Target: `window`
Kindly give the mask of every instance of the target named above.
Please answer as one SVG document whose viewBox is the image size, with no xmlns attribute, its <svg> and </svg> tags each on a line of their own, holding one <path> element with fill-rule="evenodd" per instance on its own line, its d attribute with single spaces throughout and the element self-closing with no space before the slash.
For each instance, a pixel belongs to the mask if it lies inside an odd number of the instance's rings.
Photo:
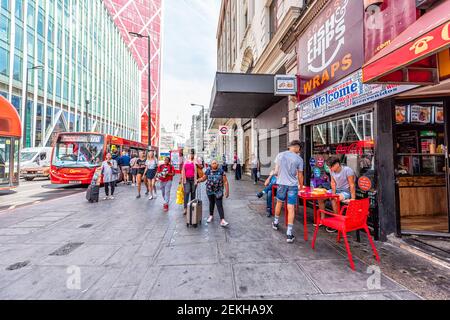
<svg viewBox="0 0 450 320">
<path fill-rule="evenodd" d="M 34 55 L 34 37 L 32 33 L 28 32 L 27 35 L 27 51 L 29 56 L 33 57 Z"/>
<path fill-rule="evenodd" d="M 278 2 L 277 0 L 273 0 L 269 8 L 269 20 L 270 25 L 269 26 L 270 38 L 271 40 L 274 36 L 277 30 L 278 25 L 277 16 L 277 12 Z"/>
<path fill-rule="evenodd" d="M 15 15 L 17 19 L 22 20 L 23 20 L 23 0 L 15 0 Z"/>
<path fill-rule="evenodd" d="M 9 55 L 8 51 L 1 47 L 0 48 L 0 74 L 7 76 L 9 75 Z"/>
<path fill-rule="evenodd" d="M 37 30 L 38 34 L 42 36 L 44 36 L 44 24 L 45 18 L 43 10 L 40 8 L 38 13 Z"/>
<path fill-rule="evenodd" d="M 56 82 L 56 96 L 60 98 L 61 96 L 61 78 L 57 77 Z"/>
<path fill-rule="evenodd" d="M 47 86 L 48 94 L 51 95 L 53 94 L 53 80 L 54 78 L 52 73 L 49 73 L 48 76 L 48 81 Z"/>
<path fill-rule="evenodd" d="M 9 39 L 10 35 L 9 30 L 9 25 L 10 21 L 9 20 L 6 16 L 2 15 L 0 15 L 0 40 L 7 41 L 5 42 L 9 43 Z"/>
<path fill-rule="evenodd" d="M 47 35 L 49 43 L 53 43 L 54 41 L 54 23 L 51 21 L 49 21 L 48 28 L 48 33 Z"/>
<path fill-rule="evenodd" d="M 23 47 L 23 28 L 16 24 L 15 37 L 15 48 L 20 51 L 22 51 Z"/>
<path fill-rule="evenodd" d="M 28 14 L 27 20 L 28 26 L 29 26 L 33 29 L 34 29 L 35 9 L 34 5 L 30 3 L 28 5 L 28 10 L 27 14 Z"/>
<path fill-rule="evenodd" d="M 9 0 L 1 0 L 1 7 L 6 10 L 9 11 Z"/>
<path fill-rule="evenodd" d="M 13 71 L 13 76 L 14 80 L 21 81 L 22 81 L 22 70 L 23 62 L 21 57 L 17 55 L 16 54 L 14 58 Z"/>
<path fill-rule="evenodd" d="M 37 51 L 38 56 L 38 60 L 40 64 L 43 64 L 45 60 L 44 57 L 44 43 L 40 40 L 39 39 L 37 44 L 38 46 L 38 53 Z"/>
<path fill-rule="evenodd" d="M 40 90 L 44 90 L 44 70 L 37 70 L 38 80 L 38 89 Z"/>
</svg>

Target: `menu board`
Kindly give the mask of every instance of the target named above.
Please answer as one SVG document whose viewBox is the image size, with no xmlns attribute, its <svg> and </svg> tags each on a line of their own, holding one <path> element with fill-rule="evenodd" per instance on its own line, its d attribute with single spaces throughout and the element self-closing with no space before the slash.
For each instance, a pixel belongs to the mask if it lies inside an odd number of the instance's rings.
<svg viewBox="0 0 450 320">
<path fill-rule="evenodd" d="M 439 124 L 443 124 L 444 122 L 444 108 L 442 107 L 436 107 L 435 110 L 435 123 Z"/>
<path fill-rule="evenodd" d="M 406 132 L 401 132 L 397 134 L 398 153 L 418 153 L 418 138 L 417 131 L 408 131 Z"/>
<path fill-rule="evenodd" d="M 431 123 L 431 107 L 425 106 L 415 105 L 411 105 L 411 122 L 416 123 L 427 124 Z"/>
<path fill-rule="evenodd" d="M 395 111 L 396 123 L 398 124 L 402 124 L 407 122 L 407 107 L 405 106 L 396 106 L 396 113 Z"/>
</svg>

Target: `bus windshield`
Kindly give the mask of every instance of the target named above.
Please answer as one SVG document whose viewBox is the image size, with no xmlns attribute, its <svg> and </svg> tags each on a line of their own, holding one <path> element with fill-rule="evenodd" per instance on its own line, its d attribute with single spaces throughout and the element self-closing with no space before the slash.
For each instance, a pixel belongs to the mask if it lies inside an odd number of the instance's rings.
<svg viewBox="0 0 450 320">
<path fill-rule="evenodd" d="M 103 136 L 99 135 L 60 135 L 55 146 L 53 158 L 53 165 L 60 167 L 92 167 L 99 166 L 103 160 L 104 140 Z"/>
</svg>

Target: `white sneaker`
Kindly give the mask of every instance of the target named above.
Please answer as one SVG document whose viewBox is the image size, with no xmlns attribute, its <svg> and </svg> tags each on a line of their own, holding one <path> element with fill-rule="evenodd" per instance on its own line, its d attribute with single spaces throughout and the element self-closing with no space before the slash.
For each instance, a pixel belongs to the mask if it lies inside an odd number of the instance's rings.
<svg viewBox="0 0 450 320">
<path fill-rule="evenodd" d="M 152 195 L 151 197 L 150 195 L 149 200 L 153 200 L 154 199 Z"/>
<path fill-rule="evenodd" d="M 114 200 L 116 198 L 114 196 L 110 196 L 109 200 Z"/>
<path fill-rule="evenodd" d="M 219 224 L 223 227 L 226 227 L 230 224 L 224 220 Z"/>
<path fill-rule="evenodd" d="M 207 221 L 207 223 L 211 223 L 213 220 L 213 216 L 210 216 Z"/>
<path fill-rule="evenodd" d="M 110 199 L 109 196 L 106 197 L 102 200 L 106 200 L 105 201 Z"/>
</svg>

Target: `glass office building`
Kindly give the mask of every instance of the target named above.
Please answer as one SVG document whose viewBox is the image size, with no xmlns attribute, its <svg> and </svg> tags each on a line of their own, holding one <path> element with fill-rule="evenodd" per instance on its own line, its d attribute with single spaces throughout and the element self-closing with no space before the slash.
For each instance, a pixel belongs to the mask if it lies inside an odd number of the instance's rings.
<svg viewBox="0 0 450 320">
<path fill-rule="evenodd" d="M 141 91 L 139 67 L 101 0 L 0 0 L 0 94 L 9 99 L 19 112 L 23 126 L 23 147 L 50 146 L 57 132 L 90 131 L 112 134 L 131 140 L 141 140 L 141 116 L 140 111 Z M 28 102 L 25 101 L 26 81 L 28 77 Z M 43 69 L 31 69 L 41 65 Z"/>
</svg>

